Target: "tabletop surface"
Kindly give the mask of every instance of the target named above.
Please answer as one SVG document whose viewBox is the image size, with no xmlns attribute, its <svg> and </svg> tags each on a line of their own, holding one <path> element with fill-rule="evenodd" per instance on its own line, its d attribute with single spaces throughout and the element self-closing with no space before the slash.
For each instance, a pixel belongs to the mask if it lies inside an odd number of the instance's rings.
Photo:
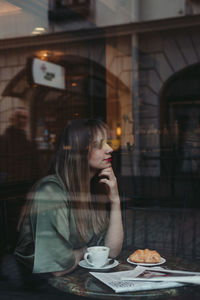
<svg viewBox="0 0 200 300">
<path fill-rule="evenodd" d="M 88 272 L 92 271 L 84 268 L 77 267 L 77 269 L 70 274 L 59 277 L 51 278 L 50 280 L 50 284 L 59 289 L 76 295 L 89 297 L 103 299 L 110 299 L 115 298 L 119 299 L 130 298 L 144 299 L 144 298 L 148 297 L 148 299 L 186 299 L 199 299 L 200 291 L 200 286 L 196 285 L 186 285 L 181 287 L 175 288 L 171 288 L 156 290 L 134 292 L 120 293 L 116 293 L 110 288 L 106 285 L 95 278 Z M 170 269 L 183 270 L 198 272 L 200 272 L 200 261 L 196 261 L 188 260 L 178 257 L 166 257 L 166 262 L 162 265 Z M 136 267 L 128 263 L 127 259 L 131 252 L 129 251 L 123 251 L 118 259 L 119 265 L 112 269 L 106 272 L 114 272 L 121 271 L 132 270 Z"/>
</svg>

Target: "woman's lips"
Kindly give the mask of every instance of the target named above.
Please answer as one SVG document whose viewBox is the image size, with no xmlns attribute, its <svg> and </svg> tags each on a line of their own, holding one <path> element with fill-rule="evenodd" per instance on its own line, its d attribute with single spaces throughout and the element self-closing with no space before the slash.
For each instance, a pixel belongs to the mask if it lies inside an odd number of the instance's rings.
<svg viewBox="0 0 200 300">
<path fill-rule="evenodd" d="M 112 160 L 111 156 L 110 158 L 107 158 L 106 160 L 107 162 L 111 162 Z"/>
</svg>

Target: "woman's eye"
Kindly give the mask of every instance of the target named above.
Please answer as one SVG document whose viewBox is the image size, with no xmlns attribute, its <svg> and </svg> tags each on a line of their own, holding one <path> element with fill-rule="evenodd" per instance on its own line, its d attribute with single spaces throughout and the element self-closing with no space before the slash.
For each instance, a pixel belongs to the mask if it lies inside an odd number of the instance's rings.
<svg viewBox="0 0 200 300">
<path fill-rule="evenodd" d="M 103 139 L 100 143 L 100 149 L 104 147 L 103 146 L 107 143 L 107 140 Z"/>
<path fill-rule="evenodd" d="M 93 143 L 93 147 L 100 149 L 102 149 L 105 144 L 108 143 L 107 140 L 103 139 L 99 141 L 94 141 Z"/>
<path fill-rule="evenodd" d="M 112 146 L 112 142 L 110 138 L 107 142 L 108 145 L 111 146 Z"/>
<path fill-rule="evenodd" d="M 103 145 L 103 142 L 101 140 L 98 144 L 98 149 L 102 149 Z"/>
</svg>

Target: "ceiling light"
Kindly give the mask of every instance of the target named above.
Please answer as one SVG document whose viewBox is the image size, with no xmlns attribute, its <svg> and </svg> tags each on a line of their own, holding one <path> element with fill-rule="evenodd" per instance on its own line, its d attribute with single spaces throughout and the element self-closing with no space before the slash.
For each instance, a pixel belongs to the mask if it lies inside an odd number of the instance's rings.
<svg viewBox="0 0 200 300">
<path fill-rule="evenodd" d="M 36 27 L 32 32 L 33 35 L 38 35 L 43 33 L 47 30 L 43 27 Z"/>
<path fill-rule="evenodd" d="M 37 31 L 32 31 L 32 34 L 35 35 L 40 35 L 42 33 Z"/>
<path fill-rule="evenodd" d="M 35 31 L 39 31 L 43 32 L 47 30 L 43 27 L 37 27 L 36 26 Z"/>
</svg>

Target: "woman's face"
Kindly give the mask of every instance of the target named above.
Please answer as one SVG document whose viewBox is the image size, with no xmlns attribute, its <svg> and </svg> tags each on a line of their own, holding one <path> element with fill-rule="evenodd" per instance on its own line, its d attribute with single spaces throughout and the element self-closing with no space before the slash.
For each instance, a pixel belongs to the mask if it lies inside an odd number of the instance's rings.
<svg viewBox="0 0 200 300">
<path fill-rule="evenodd" d="M 91 149 L 89 155 L 89 165 L 92 172 L 93 173 L 95 174 L 98 170 L 104 169 L 111 166 L 111 154 L 113 151 L 113 149 L 108 145 L 106 137 L 102 135 L 103 134 L 99 131 L 96 136 L 93 142 L 92 143 Z"/>
</svg>

